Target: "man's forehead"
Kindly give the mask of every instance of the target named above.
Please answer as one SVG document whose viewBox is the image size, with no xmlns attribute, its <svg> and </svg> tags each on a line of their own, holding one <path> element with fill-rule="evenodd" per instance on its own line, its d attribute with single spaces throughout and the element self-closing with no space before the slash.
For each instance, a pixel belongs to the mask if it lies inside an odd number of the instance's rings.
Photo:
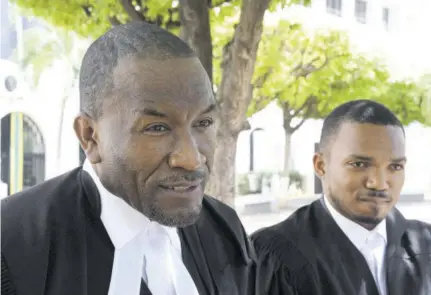
<svg viewBox="0 0 431 295">
<path fill-rule="evenodd" d="M 113 77 L 115 97 L 120 98 L 125 103 L 140 107 L 144 104 L 148 104 L 153 106 L 170 104 L 174 107 L 182 107 L 187 109 L 194 108 L 207 108 L 210 104 L 214 103 L 214 95 L 205 71 L 197 58 L 172 58 L 168 60 L 159 60 L 141 59 L 134 57 L 122 59 L 114 70 Z"/>
<path fill-rule="evenodd" d="M 402 157 L 405 153 L 405 139 L 404 134 L 401 128 L 397 126 L 383 125 L 352 123 L 348 122 L 341 125 L 338 132 L 335 136 L 333 144 L 333 152 L 341 156 L 344 156 L 348 154 L 370 154 L 393 156 Z"/>
<path fill-rule="evenodd" d="M 113 80 L 115 89 L 119 90 L 126 87 L 139 88 L 145 87 L 157 91 L 163 91 L 164 89 L 177 87 L 186 88 L 193 88 L 199 91 L 205 90 L 206 91 L 211 90 L 211 85 L 205 71 L 197 58 L 193 57 L 189 58 L 171 58 L 164 60 L 155 60 L 146 58 L 144 59 L 136 57 L 125 57 L 120 60 L 118 64 L 113 70 Z"/>
</svg>

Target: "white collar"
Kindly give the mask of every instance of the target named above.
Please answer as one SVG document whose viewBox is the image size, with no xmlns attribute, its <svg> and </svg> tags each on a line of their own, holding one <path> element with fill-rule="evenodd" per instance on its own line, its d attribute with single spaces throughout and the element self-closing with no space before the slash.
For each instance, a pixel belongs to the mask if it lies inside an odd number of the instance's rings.
<svg viewBox="0 0 431 295">
<path fill-rule="evenodd" d="M 154 227 L 163 227 L 169 236 L 172 243 L 176 249 L 181 249 L 180 243 L 176 228 L 164 226 L 156 222 L 150 220 L 144 215 L 129 205 L 121 198 L 116 196 L 107 190 L 102 184 L 98 176 L 89 161 L 85 160 L 82 168 L 90 175 L 97 187 L 100 195 L 101 203 L 101 215 L 100 217 L 115 249 L 121 248 L 127 243 L 136 238 L 144 232 L 150 230 Z"/>
<path fill-rule="evenodd" d="M 324 197 L 324 201 L 327 208 L 334 220 L 344 233 L 349 239 L 358 249 L 362 249 L 366 242 L 369 237 L 376 234 L 383 238 L 386 245 L 387 241 L 386 220 L 382 220 L 374 229 L 370 231 L 342 215 L 335 209 L 326 197 Z"/>
</svg>

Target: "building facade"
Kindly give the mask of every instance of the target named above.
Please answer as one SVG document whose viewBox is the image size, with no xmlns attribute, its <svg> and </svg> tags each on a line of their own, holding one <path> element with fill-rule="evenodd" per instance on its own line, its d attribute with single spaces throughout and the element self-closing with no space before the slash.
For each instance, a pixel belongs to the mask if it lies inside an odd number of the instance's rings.
<svg viewBox="0 0 431 295">
<path fill-rule="evenodd" d="M 63 94 L 61 75 L 49 75 L 41 78 L 41 82 L 44 86 L 37 89 L 32 89 L 20 67 L 19 62 L 24 53 L 22 38 L 24 30 L 41 25 L 34 21 L 30 21 L 17 14 L 7 0 L 0 0 L 0 13 L 1 35 L 0 58 L 0 144 L 1 148 L 0 167 L 0 198 L 32 186 L 61 173 L 79 164 L 79 146 L 73 134 L 72 127 L 73 116 L 78 112 L 78 101 L 71 98 L 67 103 L 65 110 L 63 127 L 60 132 L 61 98 Z"/>
</svg>

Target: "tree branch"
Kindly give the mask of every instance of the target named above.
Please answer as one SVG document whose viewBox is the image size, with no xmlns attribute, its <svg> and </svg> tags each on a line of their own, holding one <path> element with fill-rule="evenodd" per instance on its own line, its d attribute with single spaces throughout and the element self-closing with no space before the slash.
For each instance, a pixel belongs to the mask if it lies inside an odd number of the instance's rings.
<svg viewBox="0 0 431 295">
<path fill-rule="evenodd" d="M 213 8 L 222 6 L 222 5 L 230 2 L 233 0 L 223 0 L 225 1 L 220 1 L 220 2 L 216 4 L 212 4 L 212 1 L 209 1 L 209 8 Z"/>
<path fill-rule="evenodd" d="M 315 103 L 317 102 L 317 98 L 314 96 L 310 96 L 298 110 L 294 112 L 294 117 L 298 116 L 301 111 L 305 110 L 305 113 L 301 116 L 301 120 L 296 126 L 292 127 L 289 128 L 290 134 L 292 134 L 300 128 L 304 123 L 310 117 L 313 112 L 315 108 Z"/>
<path fill-rule="evenodd" d="M 273 72 L 273 68 L 271 68 L 267 71 L 261 76 L 256 79 L 252 86 L 254 88 L 262 88 L 264 85 L 266 83 Z"/>
<path fill-rule="evenodd" d="M 108 19 L 112 26 L 114 27 L 122 24 L 115 16 L 113 17 L 109 17 L 109 19 Z"/>
<path fill-rule="evenodd" d="M 329 62 L 337 58 L 339 58 L 345 56 L 349 56 L 346 54 L 338 54 L 340 55 L 335 55 L 331 57 L 325 56 L 324 55 L 324 60 L 322 64 L 318 67 L 317 67 L 313 64 L 321 58 L 317 57 L 315 58 L 305 65 L 304 65 L 302 61 L 291 71 L 291 75 L 292 75 L 296 77 L 303 77 L 305 78 L 312 73 L 319 71 L 329 64 Z"/>
<path fill-rule="evenodd" d="M 139 13 L 132 4 L 130 0 L 122 0 L 120 1 L 124 9 L 131 19 L 134 20 L 145 21 L 145 16 L 144 18 L 143 14 Z"/>
<path fill-rule="evenodd" d="M 92 16 L 91 11 L 91 6 L 81 6 L 85 13 L 87 17 L 91 17 Z"/>
<path fill-rule="evenodd" d="M 189 44 L 189 45 L 196 53 L 203 66 L 206 71 L 212 84 L 213 72 L 212 62 L 213 60 L 213 48 L 211 36 L 209 10 L 207 5 L 208 4 L 201 0 L 180 0 L 179 3 L 180 17 L 182 26 L 181 29 L 180 37 Z"/>
</svg>

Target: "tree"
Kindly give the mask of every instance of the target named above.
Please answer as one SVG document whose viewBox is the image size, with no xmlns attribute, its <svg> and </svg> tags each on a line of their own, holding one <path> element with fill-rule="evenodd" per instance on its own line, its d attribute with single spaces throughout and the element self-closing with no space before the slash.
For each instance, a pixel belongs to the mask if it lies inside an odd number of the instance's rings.
<svg viewBox="0 0 431 295">
<path fill-rule="evenodd" d="M 82 59 L 85 50 L 84 43 L 74 34 L 61 29 L 54 29 L 46 26 L 45 28 L 39 27 L 33 28 L 25 31 L 23 38 L 24 55 L 20 63 L 23 70 L 30 73 L 32 83 L 34 88 L 38 86 L 40 78 L 47 68 L 58 62 L 63 63 L 65 71 L 64 73 L 66 84 L 60 103 L 60 110 L 57 139 L 57 149 L 56 153 L 57 161 L 57 165 L 61 164 L 62 136 L 65 109 L 71 90 L 73 90 L 78 79 L 80 63 Z M 59 166 L 56 169 L 59 170 Z"/>
<path fill-rule="evenodd" d="M 422 104 L 422 115 L 424 116 L 424 120 L 426 125 L 431 126 L 431 74 L 427 74 L 420 77 L 418 83 L 421 88 L 420 101 Z"/>
<path fill-rule="evenodd" d="M 43 1 L 35 0 L 10 0 L 27 10 L 34 15 L 43 18 L 52 24 L 75 31 L 81 35 L 96 37 L 102 34 L 110 27 L 133 20 L 141 20 L 156 24 L 181 35 L 197 53 L 208 74 L 212 78 L 213 34 L 216 30 L 215 26 L 222 25 L 224 21 L 232 21 L 236 23 L 234 33 L 227 38 L 228 42 L 224 43 L 220 65 L 220 83 L 214 86 L 217 90 L 216 95 L 220 110 L 220 125 L 218 129 L 218 143 L 215 153 L 214 164 L 209 189 L 210 194 L 232 205 L 235 193 L 235 158 L 237 137 L 240 131 L 247 127 L 246 112 L 251 99 L 251 85 L 257 52 L 262 32 L 264 14 L 268 10 L 273 11 L 278 7 L 300 2 L 299 0 L 242 0 L 207 0 L 181 0 L 177 1 L 169 0 L 123 0 L 77 1 L 47 0 Z M 311 0 L 301 1 L 308 4 Z"/>
<path fill-rule="evenodd" d="M 299 24 L 293 24 L 287 21 L 280 21 L 279 25 L 269 29 L 264 33 L 259 51 L 253 84 L 253 99 L 248 110 L 249 116 L 262 109 L 271 101 L 276 101 L 283 111 L 283 119 L 285 134 L 285 146 L 284 173 L 289 172 L 290 164 L 291 137 L 309 118 L 322 118 L 336 106 L 349 100 L 364 98 L 379 100 L 402 116 L 404 122 L 421 119 L 419 105 L 415 103 L 414 96 L 415 84 L 404 82 L 389 82 L 390 75 L 382 64 L 353 52 L 347 35 L 339 31 L 323 30 L 308 30 Z M 408 107 L 412 111 L 406 112 L 402 111 Z"/>
</svg>

